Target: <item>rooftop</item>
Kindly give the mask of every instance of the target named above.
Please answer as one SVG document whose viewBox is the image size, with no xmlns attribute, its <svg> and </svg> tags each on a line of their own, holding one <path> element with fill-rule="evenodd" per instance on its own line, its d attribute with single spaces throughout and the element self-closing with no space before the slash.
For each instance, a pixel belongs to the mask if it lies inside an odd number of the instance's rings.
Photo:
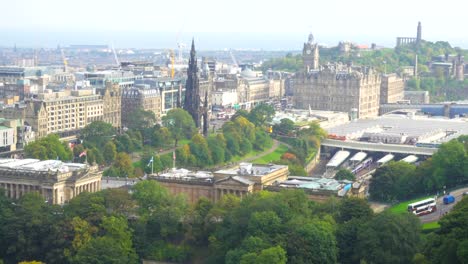
<svg viewBox="0 0 468 264">
<path fill-rule="evenodd" d="M 322 190 L 338 192 L 342 189 L 347 185 L 353 182 L 346 180 L 339 180 L 323 178 L 306 177 L 294 176 L 290 176 L 287 181 L 278 182 L 278 186 L 282 187 L 297 188 L 301 188 L 315 190 Z"/>
<path fill-rule="evenodd" d="M 45 172 L 49 171 L 53 171 L 66 172 L 78 170 L 87 167 L 87 164 L 75 163 L 66 163 L 59 160 L 46 160 L 42 161 L 37 159 L 0 159 L 0 170 L 7 170 L 30 171 Z"/>
<path fill-rule="evenodd" d="M 235 175 L 258 176 L 260 176 L 259 177 L 287 167 L 286 165 L 280 165 L 272 164 L 264 165 L 248 163 L 242 162 L 244 163 L 240 163 L 238 168 L 234 168 L 216 171 L 215 174 L 234 175 Z"/>
<path fill-rule="evenodd" d="M 419 116 L 400 114 L 389 114 L 383 116 L 371 119 L 360 119 L 328 129 L 328 133 L 346 137 L 350 139 L 356 139 L 362 136 L 366 132 L 391 134 L 400 135 L 404 135 L 417 138 L 422 137 L 431 137 L 434 135 L 438 134 L 441 136 L 433 137 L 432 142 L 446 142 L 461 135 L 468 134 L 468 121 L 463 119 L 456 119 L 436 118 L 424 116 Z"/>
</svg>

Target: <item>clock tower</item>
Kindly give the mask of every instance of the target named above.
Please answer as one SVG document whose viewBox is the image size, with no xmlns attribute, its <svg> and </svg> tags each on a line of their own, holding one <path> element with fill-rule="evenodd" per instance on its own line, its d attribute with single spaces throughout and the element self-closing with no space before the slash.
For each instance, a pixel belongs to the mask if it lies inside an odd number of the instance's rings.
<svg viewBox="0 0 468 264">
<path fill-rule="evenodd" d="M 317 70 L 319 67 L 319 53 L 318 44 L 314 42 L 314 38 L 312 34 L 313 33 L 310 33 L 308 38 L 308 42 L 304 43 L 303 54 L 302 53 L 303 58 L 304 68 L 307 73 L 310 70 Z"/>
</svg>

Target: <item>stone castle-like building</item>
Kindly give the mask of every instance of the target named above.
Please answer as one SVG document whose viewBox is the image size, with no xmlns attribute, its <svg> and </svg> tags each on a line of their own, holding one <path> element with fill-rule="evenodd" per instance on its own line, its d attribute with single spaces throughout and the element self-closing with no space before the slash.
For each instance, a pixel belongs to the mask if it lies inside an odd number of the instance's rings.
<svg viewBox="0 0 468 264">
<path fill-rule="evenodd" d="M 303 52 L 304 70 L 295 74 L 294 78 L 293 97 L 296 108 L 348 112 L 346 113 L 356 112 L 358 118 L 365 118 L 377 116 L 379 109 L 381 76 L 371 68 L 367 67 L 355 67 L 339 64 L 335 64 L 319 65 L 319 48 L 317 43 L 313 43 L 314 37 L 310 34 L 307 43 L 304 44 Z"/>
</svg>

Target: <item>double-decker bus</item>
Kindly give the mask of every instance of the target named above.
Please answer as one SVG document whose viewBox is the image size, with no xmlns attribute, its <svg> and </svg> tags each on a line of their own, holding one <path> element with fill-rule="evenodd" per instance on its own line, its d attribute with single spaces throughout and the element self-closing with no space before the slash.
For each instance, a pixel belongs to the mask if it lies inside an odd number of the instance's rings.
<svg viewBox="0 0 468 264">
<path fill-rule="evenodd" d="M 418 216 L 431 213 L 436 211 L 436 201 L 433 197 L 428 199 L 422 200 L 414 203 L 408 204 L 408 211 Z"/>
</svg>

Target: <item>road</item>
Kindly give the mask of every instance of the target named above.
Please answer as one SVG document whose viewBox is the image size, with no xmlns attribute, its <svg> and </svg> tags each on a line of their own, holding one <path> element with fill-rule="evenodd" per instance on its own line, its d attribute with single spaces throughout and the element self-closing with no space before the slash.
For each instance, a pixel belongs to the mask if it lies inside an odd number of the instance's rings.
<svg viewBox="0 0 468 264">
<path fill-rule="evenodd" d="M 455 197 L 455 202 L 447 205 L 443 204 L 443 196 L 439 197 L 437 200 L 437 210 L 434 212 L 430 214 L 424 215 L 419 217 L 422 223 L 425 223 L 437 221 L 445 214 L 451 210 L 456 203 L 460 201 L 463 197 L 463 192 L 467 192 L 468 191 L 468 187 L 458 189 L 451 192 L 449 193 Z"/>
<path fill-rule="evenodd" d="M 113 177 L 102 177 L 101 184 L 101 189 L 118 188 L 128 185 L 133 185 L 139 181 L 141 180 L 137 178 L 132 178 L 128 179 Z"/>
</svg>

